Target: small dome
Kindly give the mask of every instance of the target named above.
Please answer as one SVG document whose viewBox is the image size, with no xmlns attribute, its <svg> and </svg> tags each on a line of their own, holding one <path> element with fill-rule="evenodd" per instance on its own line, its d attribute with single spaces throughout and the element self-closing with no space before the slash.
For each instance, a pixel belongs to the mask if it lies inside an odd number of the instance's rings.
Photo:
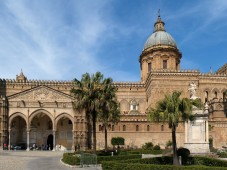
<svg viewBox="0 0 227 170">
<path fill-rule="evenodd" d="M 176 43 L 175 41 L 170 34 L 165 31 L 165 26 L 164 28 L 165 23 L 161 20 L 160 13 L 157 20 L 157 21 L 154 25 L 154 32 L 147 40 L 144 46 L 144 50 L 145 50 L 153 46 L 162 45 L 166 45 L 170 46 L 178 48 L 177 47 Z"/>
<path fill-rule="evenodd" d="M 147 40 L 144 46 L 144 50 L 149 48 L 150 47 L 158 45 L 166 45 L 173 46 L 177 48 L 177 46 L 175 41 L 170 34 L 164 31 L 156 31 L 158 32 L 154 32 Z"/>
</svg>

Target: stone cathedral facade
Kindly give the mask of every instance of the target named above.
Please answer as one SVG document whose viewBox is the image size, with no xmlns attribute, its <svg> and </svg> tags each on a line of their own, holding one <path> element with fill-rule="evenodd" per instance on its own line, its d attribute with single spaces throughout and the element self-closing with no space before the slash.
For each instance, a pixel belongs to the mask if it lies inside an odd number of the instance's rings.
<svg viewBox="0 0 227 170">
<path fill-rule="evenodd" d="M 159 15 L 154 25 L 154 31 L 146 41 L 139 60 L 141 71 L 141 81 L 128 83 L 124 82 L 114 82 L 114 85 L 117 89 L 117 97 L 120 104 L 121 116 L 120 122 L 116 124 L 109 124 L 108 131 L 108 145 L 111 146 L 110 142 L 111 138 L 120 136 L 125 138 L 125 147 L 141 147 L 144 143 L 149 142 L 165 147 L 167 141 L 171 140 L 171 132 L 166 123 L 152 123 L 147 120 L 147 112 L 150 107 L 154 107 L 157 101 L 163 98 L 165 94 L 170 93 L 177 90 L 182 92 L 182 97 L 191 97 L 188 90 L 191 83 L 195 84 L 196 90 L 196 94 L 203 102 L 208 104 L 209 118 L 207 124 L 209 124 L 209 137 L 204 137 L 207 142 L 212 139 L 214 147 L 219 148 L 226 145 L 227 141 L 227 64 L 214 73 L 202 73 L 197 70 L 184 70 L 180 69 L 180 64 L 182 56 L 173 37 L 165 30 L 164 23 Z M 38 146 L 48 146 L 53 150 L 57 144 L 69 149 L 77 145 L 86 148 L 87 135 L 86 122 L 85 114 L 77 112 L 73 108 L 73 97 L 69 94 L 73 85 L 72 81 L 56 81 L 28 80 L 22 71 L 14 80 L 6 79 L 0 79 L 0 147 L 4 144 L 11 145 L 25 145 L 26 149 L 35 144 Z M 183 146 L 186 141 L 185 132 L 185 123 L 181 122 L 177 129 L 177 142 L 178 146 Z M 104 132 L 101 124 L 97 122 L 97 148 L 104 148 Z M 200 126 L 200 131 L 204 131 L 207 126 Z"/>
</svg>

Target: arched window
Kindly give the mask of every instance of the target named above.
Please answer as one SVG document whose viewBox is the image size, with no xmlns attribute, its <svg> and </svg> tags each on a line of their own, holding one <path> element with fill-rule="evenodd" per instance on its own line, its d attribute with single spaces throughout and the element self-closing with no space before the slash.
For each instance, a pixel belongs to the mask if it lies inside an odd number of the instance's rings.
<svg viewBox="0 0 227 170">
<path fill-rule="evenodd" d="M 163 69 L 167 69 L 167 60 L 163 60 Z"/>
<path fill-rule="evenodd" d="M 151 126 L 147 125 L 147 131 L 150 131 L 150 127 Z"/>
<path fill-rule="evenodd" d="M 226 101 L 227 94 L 226 96 L 227 91 L 223 92 L 223 101 Z"/>
<path fill-rule="evenodd" d="M 138 110 L 138 104 L 134 98 L 130 103 L 130 110 Z"/>
<path fill-rule="evenodd" d="M 205 91 L 205 103 L 208 102 L 208 91 Z"/>
<path fill-rule="evenodd" d="M 217 98 L 217 91 L 215 91 L 214 94 L 214 98 Z"/>
<path fill-rule="evenodd" d="M 136 125 L 136 131 L 139 131 L 139 125 Z"/>
<path fill-rule="evenodd" d="M 161 131 L 164 131 L 164 125 L 161 125 Z"/>
<path fill-rule="evenodd" d="M 112 131 L 116 130 L 115 129 L 114 125 L 112 125 Z"/>
<path fill-rule="evenodd" d="M 123 131 L 126 131 L 126 125 L 123 125 Z"/>
</svg>

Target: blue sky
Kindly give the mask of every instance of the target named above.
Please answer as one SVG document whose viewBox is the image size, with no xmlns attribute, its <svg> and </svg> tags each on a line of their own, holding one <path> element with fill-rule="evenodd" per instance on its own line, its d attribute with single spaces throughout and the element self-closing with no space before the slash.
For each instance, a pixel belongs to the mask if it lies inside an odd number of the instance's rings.
<svg viewBox="0 0 227 170">
<path fill-rule="evenodd" d="M 0 2 L 0 78 L 14 79 L 22 68 L 28 79 L 57 80 L 71 80 L 75 78 L 80 79 L 82 74 L 86 72 L 93 73 L 97 71 L 101 71 L 105 77 L 111 77 L 116 81 L 140 81 L 140 68 L 138 60 L 143 48 L 145 42 L 152 33 L 154 23 L 157 19 L 157 10 L 161 9 L 161 17 L 165 24 L 166 31 L 170 33 L 176 41 L 179 49 L 182 53 L 181 69 L 198 69 L 202 72 L 209 72 L 210 68 L 215 71 L 227 62 L 227 0 L 189 0 L 191 1 L 167 0 L 5 0 Z"/>
</svg>

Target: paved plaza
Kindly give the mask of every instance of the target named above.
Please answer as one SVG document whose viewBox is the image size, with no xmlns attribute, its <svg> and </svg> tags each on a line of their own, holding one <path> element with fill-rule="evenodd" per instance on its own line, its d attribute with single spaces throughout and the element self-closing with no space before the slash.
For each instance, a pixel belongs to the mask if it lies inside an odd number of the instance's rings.
<svg viewBox="0 0 227 170">
<path fill-rule="evenodd" d="M 0 151 L 0 170 L 67 170 L 71 169 L 86 170 L 93 170 L 98 169 L 96 170 L 101 170 L 101 167 L 87 167 L 83 168 L 75 167 L 70 167 L 63 165 L 60 161 L 61 157 L 62 159 L 63 152 L 43 151 Z"/>
</svg>

